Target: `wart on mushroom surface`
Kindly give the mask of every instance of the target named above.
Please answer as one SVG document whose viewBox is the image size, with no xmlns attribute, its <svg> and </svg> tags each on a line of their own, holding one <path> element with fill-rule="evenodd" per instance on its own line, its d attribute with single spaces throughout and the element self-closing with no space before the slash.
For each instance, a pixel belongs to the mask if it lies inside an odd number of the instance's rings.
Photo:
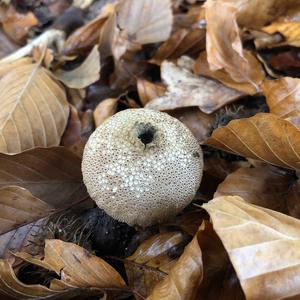
<svg viewBox="0 0 300 300">
<path fill-rule="evenodd" d="M 147 226 L 164 220 L 182 210 L 193 198 L 201 181 L 203 162 L 201 149 L 197 141 L 187 127 L 176 119 L 166 114 L 146 109 L 129 109 L 116 114 L 101 125 L 96 130 L 91 136 L 85 148 L 82 165 L 83 177 L 89 193 L 99 207 L 105 210 L 109 215 L 118 220 L 133 225 Z"/>
</svg>

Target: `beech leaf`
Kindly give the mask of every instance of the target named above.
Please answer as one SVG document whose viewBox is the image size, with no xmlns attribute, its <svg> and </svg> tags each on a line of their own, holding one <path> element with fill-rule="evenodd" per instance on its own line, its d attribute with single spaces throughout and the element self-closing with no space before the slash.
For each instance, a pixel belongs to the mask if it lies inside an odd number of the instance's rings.
<svg viewBox="0 0 300 300">
<path fill-rule="evenodd" d="M 269 107 L 271 113 L 275 114 L 285 119 L 292 118 L 300 119 L 300 95 L 299 91 L 300 87 L 300 79 L 288 77 L 284 77 L 276 80 L 265 80 L 262 86 L 263 92 L 266 97 L 266 100 Z"/>
<path fill-rule="evenodd" d="M 286 199 L 289 188 L 293 180 L 292 176 L 288 176 L 280 173 L 270 166 L 264 166 L 266 167 L 252 168 L 241 168 L 228 175 L 224 181 L 219 185 L 214 197 L 225 196 L 230 195 L 239 196 L 249 203 L 257 205 L 274 210 L 284 213 L 287 213 Z"/>
<path fill-rule="evenodd" d="M 72 152 L 63 147 L 54 147 L 52 148 L 37 148 L 25 151 L 19 154 L 13 155 L 0 154 L 0 162 L 1 166 L 0 175 L 0 187 L 11 185 L 16 185 L 27 189 L 36 197 L 55 207 L 61 207 L 73 203 L 77 200 L 86 197 L 86 191 L 83 185 L 81 170 L 81 159 Z"/>
<path fill-rule="evenodd" d="M 157 234 L 144 241 L 133 254 L 125 259 L 125 266 L 130 286 L 142 296 L 147 297 L 151 292 L 154 286 L 165 277 L 175 263 L 178 258 L 174 255 L 172 255 L 172 250 L 175 251 L 175 248 L 181 244 L 183 240 L 183 235 L 179 232 L 166 232 Z"/>
<path fill-rule="evenodd" d="M 12 69 L 0 79 L 0 99 L 2 99 L 0 106 L 0 152 L 9 153 L 17 153 L 35 147 L 47 147 L 59 145 L 61 137 L 65 129 L 67 123 L 69 112 L 69 107 L 64 90 L 57 82 L 50 77 L 48 71 L 37 64 L 25 64 Z"/>
<path fill-rule="evenodd" d="M 100 78 L 100 55 L 97 44 L 96 45 L 82 64 L 77 68 L 71 71 L 67 71 L 59 70 L 54 73 L 56 78 L 61 81 L 70 88 L 81 89 L 86 87 L 90 85 L 96 81 Z"/>
<path fill-rule="evenodd" d="M 294 169 L 300 169 L 300 157 L 298 153 L 300 153 L 300 130 L 290 122 L 270 113 L 261 113 L 249 118 L 234 120 L 232 121 L 224 127 L 220 127 L 213 132 L 212 136 L 205 141 L 205 144 L 230 152 L 269 163 L 278 166 Z"/>
<path fill-rule="evenodd" d="M 172 299 L 189 300 L 198 299 L 197 294 L 198 288 L 202 280 L 203 276 L 203 271 L 202 256 L 201 251 L 198 240 L 198 235 L 196 234 L 193 239 L 186 247 L 183 253 L 179 259 L 170 271 L 167 277 L 157 284 L 154 288 L 151 294 L 146 300 L 167 299 Z"/>
<path fill-rule="evenodd" d="M 214 229 L 222 241 L 239 278 L 242 287 L 247 299 L 281 299 L 291 297 L 295 298 L 299 296 L 300 292 L 299 285 L 300 259 L 300 221 L 284 214 L 250 204 L 246 203 L 243 199 L 237 196 L 224 196 L 213 199 L 202 206 L 209 214 L 212 220 Z"/>
<path fill-rule="evenodd" d="M 244 94 L 226 87 L 216 81 L 203 77 L 196 76 L 186 69 L 181 68 L 170 62 L 166 61 L 161 64 L 161 74 L 162 78 L 167 85 L 167 91 L 165 96 L 159 97 L 152 100 L 146 104 L 146 108 L 149 108 L 159 110 L 169 110 L 182 107 L 197 106 L 205 113 L 210 113 L 227 104 L 236 100 Z"/>
<path fill-rule="evenodd" d="M 70 286 L 76 287 L 87 288 L 125 288 L 126 286 L 124 281 L 117 271 L 102 259 L 89 253 L 87 250 L 75 244 L 54 239 L 45 241 L 45 254 L 43 260 L 30 256 L 26 253 L 15 253 L 16 256 L 24 259 L 27 261 L 45 268 L 54 271 L 61 276 L 61 281 Z"/>
<path fill-rule="evenodd" d="M 17 225 L 30 222 L 30 221 L 38 219 L 44 216 L 52 210 L 52 207 L 46 203 L 35 197 L 31 193 L 25 189 L 17 186 L 8 186 L 0 188 L 0 235 L 5 232 L 12 229 Z"/>
</svg>

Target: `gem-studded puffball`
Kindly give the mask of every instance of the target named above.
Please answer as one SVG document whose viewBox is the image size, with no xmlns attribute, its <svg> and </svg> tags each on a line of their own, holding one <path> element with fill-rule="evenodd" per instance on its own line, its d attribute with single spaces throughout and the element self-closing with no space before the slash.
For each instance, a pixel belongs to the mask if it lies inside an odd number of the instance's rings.
<svg viewBox="0 0 300 300">
<path fill-rule="evenodd" d="M 97 128 L 88 141 L 84 150 L 82 165 L 83 179 L 89 194 L 99 207 L 112 217 L 127 224 L 145 226 L 161 222 L 176 214 L 192 201 L 199 186 L 202 176 L 203 162 L 202 151 L 197 141 L 187 127 L 176 119 L 164 113 L 146 109 L 128 109 L 114 115 Z"/>
</svg>

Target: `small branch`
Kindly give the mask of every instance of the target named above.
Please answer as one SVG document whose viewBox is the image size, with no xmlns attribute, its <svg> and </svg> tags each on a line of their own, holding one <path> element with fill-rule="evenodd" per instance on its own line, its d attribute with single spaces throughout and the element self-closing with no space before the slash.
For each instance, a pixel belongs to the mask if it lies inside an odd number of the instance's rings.
<svg viewBox="0 0 300 300">
<path fill-rule="evenodd" d="M 56 29 L 51 29 L 46 31 L 36 38 L 29 43 L 25 46 L 19 49 L 13 53 L 7 56 L 0 60 L 0 66 L 3 64 L 9 63 L 21 58 L 29 55 L 34 47 L 45 45 L 47 46 L 56 45 L 58 48 L 62 46 L 63 43 L 65 38 L 65 34 L 63 31 Z"/>
<path fill-rule="evenodd" d="M 95 1 L 93 0 L 74 0 L 73 2 L 73 6 L 76 7 L 81 8 L 79 9 L 85 10 Z"/>
</svg>

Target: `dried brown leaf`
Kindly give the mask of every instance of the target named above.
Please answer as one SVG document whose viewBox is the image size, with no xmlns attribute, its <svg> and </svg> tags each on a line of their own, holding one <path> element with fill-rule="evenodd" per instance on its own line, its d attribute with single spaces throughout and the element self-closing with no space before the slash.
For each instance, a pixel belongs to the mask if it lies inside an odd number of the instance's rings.
<svg viewBox="0 0 300 300">
<path fill-rule="evenodd" d="M 273 168 L 268 166 L 257 168 L 241 168 L 228 175 L 224 181 L 219 185 L 214 197 L 225 196 L 239 196 L 249 203 L 264 207 L 284 213 L 287 213 L 286 197 L 290 186 L 293 180 L 293 178 L 280 173 Z"/>
<path fill-rule="evenodd" d="M 33 26 L 38 25 L 38 21 L 37 19 L 32 12 L 28 12 L 25 14 L 20 13 L 16 11 L 12 5 L 11 5 L 5 13 L 4 18 L 3 16 L 2 23 L 3 29 L 8 36 L 13 40 L 17 42 L 23 42 L 26 38 L 29 31 Z"/>
<path fill-rule="evenodd" d="M 236 16 L 238 9 L 233 5 L 224 1 L 220 1 L 208 0 L 205 5 L 206 7 L 206 13 L 207 29 L 206 42 L 207 60 L 212 71 L 223 69 L 229 74 L 234 81 L 239 82 L 244 82 L 252 85 L 258 93 L 260 89 L 259 85 L 261 81 L 260 77 L 257 78 L 257 73 L 255 69 L 253 73 L 252 67 L 244 53 L 242 43 L 239 32 L 239 28 L 236 20 Z"/>
<path fill-rule="evenodd" d="M 176 32 L 166 41 L 159 47 L 151 61 L 152 62 L 157 64 L 161 64 L 165 60 L 169 60 L 176 59 L 183 55 L 189 55 L 191 56 L 197 54 L 202 50 L 205 49 L 205 38 L 206 30 L 198 28 L 194 28 L 190 30 L 182 29 Z"/>
<path fill-rule="evenodd" d="M 166 95 L 152 100 L 145 107 L 158 110 L 171 110 L 176 108 L 192 106 L 197 106 L 205 113 L 211 113 L 223 106 L 238 99 L 243 94 L 239 92 L 226 87 L 216 81 L 203 77 L 196 76 L 187 70 L 179 67 L 172 63 L 166 61 L 161 64 L 161 76 L 167 86 L 167 90 Z"/>
<path fill-rule="evenodd" d="M 246 1 L 242 0 L 217 0 L 218 4 L 223 2 L 228 3 L 235 6 L 238 10 L 237 14 L 237 18 L 238 24 L 242 27 L 254 28 L 258 29 L 274 20 L 281 15 L 285 15 L 289 14 L 289 10 L 293 11 L 299 8 L 299 2 L 296 0 L 289 0 L 285 1 L 277 0 L 264 0 L 263 2 L 259 0 Z"/>
<path fill-rule="evenodd" d="M 61 137 L 65 129 L 67 123 L 69 112 L 69 108 L 64 89 L 55 81 L 50 77 L 48 71 L 37 64 L 29 64 L 25 64 L 10 70 L 7 74 L 2 77 L 0 81 L 0 97 L 2 101 L 0 105 L 0 132 L 1 136 L 0 143 L 0 151 L 6 153 L 17 153 L 35 147 L 47 147 L 59 145 Z"/>
<path fill-rule="evenodd" d="M 183 107 L 185 108 L 181 108 L 170 111 L 167 111 L 170 115 L 176 118 L 185 124 L 191 131 L 195 137 L 199 142 L 199 143 L 202 142 L 208 138 L 210 134 L 211 130 L 211 126 L 214 120 L 214 115 L 212 114 L 209 115 L 202 112 L 199 108 L 195 107 Z"/>
<path fill-rule="evenodd" d="M 55 240 L 46 240 L 44 253 L 45 253 L 43 261 L 38 258 L 32 257 L 25 253 L 16 253 L 15 255 L 26 260 L 27 261 L 53 271 L 57 273 L 57 275 L 61 276 L 61 281 L 69 286 L 84 288 L 126 288 L 126 285 L 124 281 L 117 271 L 102 259 L 89 253 L 87 250 L 75 244 L 53 239 Z"/>
<path fill-rule="evenodd" d="M 66 41 L 61 52 L 65 55 L 80 51 L 87 50 L 85 49 L 91 48 L 98 43 L 98 41 L 101 29 L 110 15 L 114 12 L 114 4 L 108 4 L 104 6 L 97 17 L 85 25 L 79 28 L 70 35 Z"/>
<path fill-rule="evenodd" d="M 268 113 L 260 113 L 252 117 L 231 121 L 227 126 L 218 128 L 213 132 L 212 136 L 205 141 L 205 144 L 230 152 L 238 154 L 247 157 L 259 160 L 275 165 L 293 169 L 300 169 L 300 158 L 298 154 L 300 151 L 300 132 L 298 128 L 291 123 L 275 115 Z"/>
<path fill-rule="evenodd" d="M 103 295 L 103 289 L 116 289 L 122 292 L 128 292 L 125 282 L 115 269 L 100 258 L 91 254 L 86 250 L 74 244 L 61 241 L 62 240 L 47 240 L 45 247 L 45 257 L 42 261 L 39 258 L 30 256 L 26 253 L 15 253 L 15 256 L 33 264 L 37 265 L 56 272 L 60 279 L 53 279 L 50 284 L 50 288 L 40 285 L 28 285 L 23 283 L 18 280 L 12 267 L 13 260 L 0 260 L 0 296 L 9 295 L 13 299 L 36 298 L 40 299 L 44 297 L 51 298 L 51 296 L 56 299 L 79 299 L 75 296 L 86 295 Z"/>
<path fill-rule="evenodd" d="M 192 241 L 187 245 L 183 253 L 179 259 L 170 271 L 167 277 L 155 286 L 151 294 L 146 300 L 166 299 L 171 300 L 175 299 L 188 300 L 198 299 L 197 295 L 199 286 L 203 278 L 203 269 L 201 249 L 200 248 L 198 238 L 198 234 L 196 234 Z"/>
<path fill-rule="evenodd" d="M 13 155 L 0 154 L 0 162 L 1 166 L 0 175 L 0 187 L 11 185 L 16 185 L 27 189 L 36 197 L 55 207 L 63 207 L 75 202 L 86 197 L 86 191 L 82 183 L 81 164 L 81 159 L 70 151 L 62 147 L 55 147 L 51 148 L 37 148 L 23 152 L 19 154 Z"/>
<path fill-rule="evenodd" d="M 41 218 L 44 217 L 51 212 L 52 208 L 50 205 L 33 196 L 29 191 L 21 187 L 15 186 L 8 186 L 0 188 L 0 235 L 14 228 L 19 225 L 24 223 L 28 223 Z"/>
<path fill-rule="evenodd" d="M 136 299 L 143 299 L 150 294 L 154 286 L 164 278 L 176 261 L 178 257 L 171 255 L 173 250 L 183 241 L 183 235 L 179 232 L 166 232 L 164 233 L 156 234 L 142 243 L 135 252 L 135 253 L 126 259 L 125 262 L 126 271 L 130 286 L 142 296 Z"/>
<path fill-rule="evenodd" d="M 85 88 L 96 81 L 100 78 L 100 55 L 97 44 L 92 50 L 88 56 L 81 65 L 77 68 L 71 71 L 57 70 L 54 74 L 57 79 L 61 81 L 70 88 L 79 89 Z"/>
<path fill-rule="evenodd" d="M 116 22 L 118 30 L 116 31 L 115 42 L 115 47 L 112 48 L 114 56 L 117 60 L 128 50 L 136 50 L 142 45 L 152 43 L 160 42 L 165 40 L 169 37 L 171 32 L 173 19 L 170 0 L 146 0 L 142 1 L 136 0 L 121 0 L 116 10 L 117 14 Z"/>
<path fill-rule="evenodd" d="M 299 297 L 299 274 L 300 221 L 286 215 L 274 211 L 249 204 L 241 198 L 237 196 L 225 196 L 216 198 L 203 206 L 208 212 L 212 220 L 214 229 L 222 241 L 239 278 L 242 287 L 247 299 L 281 299 L 290 297 L 295 299 Z"/>
<path fill-rule="evenodd" d="M 193 69 L 195 74 L 209 77 L 218 80 L 226 86 L 246 94 L 253 95 L 257 93 L 257 89 L 251 84 L 247 82 L 237 82 L 231 78 L 231 76 L 223 69 L 216 70 L 214 71 L 210 69 L 207 60 L 207 55 L 205 50 L 199 56 L 196 61 Z M 245 56 L 249 63 L 251 67 L 252 77 L 256 78 L 256 82 L 261 83 L 265 77 L 265 73 L 263 70 L 262 66 L 256 58 L 250 52 L 245 50 L 244 52 Z"/>
<path fill-rule="evenodd" d="M 283 37 L 280 41 L 276 43 L 268 44 L 268 47 L 276 47 L 289 45 L 290 46 L 299 47 L 300 45 L 300 23 L 296 21 L 292 21 L 290 22 L 274 22 L 271 24 L 262 28 L 263 31 L 269 34 L 280 34 L 282 38 Z"/>
<path fill-rule="evenodd" d="M 115 114 L 117 110 L 118 99 L 116 98 L 109 98 L 100 102 L 97 106 L 93 113 L 95 124 L 96 128 L 97 127 L 102 124 L 105 120 Z"/>
<path fill-rule="evenodd" d="M 270 110 L 270 112 L 280 117 L 285 119 L 290 118 L 300 118 L 300 95 L 298 91 L 300 87 L 300 79 L 296 78 L 284 77 L 276 80 L 265 80 L 262 86 L 263 92 Z"/>
<path fill-rule="evenodd" d="M 141 78 L 137 78 L 137 89 L 140 100 L 144 107 L 150 100 L 162 96 L 165 94 L 166 88 L 161 84 L 157 84 Z"/>
<path fill-rule="evenodd" d="M 77 109 L 73 106 L 71 106 L 69 121 L 65 131 L 62 137 L 61 144 L 63 146 L 67 148 L 78 155 L 80 157 L 82 157 L 83 151 L 86 141 L 86 139 L 82 137 L 83 133 L 82 125 L 79 116 Z"/>
<path fill-rule="evenodd" d="M 44 297 L 52 295 L 58 294 L 59 291 L 53 290 L 41 285 L 26 285 L 20 281 L 18 279 L 15 274 L 12 266 L 13 264 L 13 259 L 5 260 L 0 260 L 0 299 L 27 299 L 40 297 Z"/>
</svg>

